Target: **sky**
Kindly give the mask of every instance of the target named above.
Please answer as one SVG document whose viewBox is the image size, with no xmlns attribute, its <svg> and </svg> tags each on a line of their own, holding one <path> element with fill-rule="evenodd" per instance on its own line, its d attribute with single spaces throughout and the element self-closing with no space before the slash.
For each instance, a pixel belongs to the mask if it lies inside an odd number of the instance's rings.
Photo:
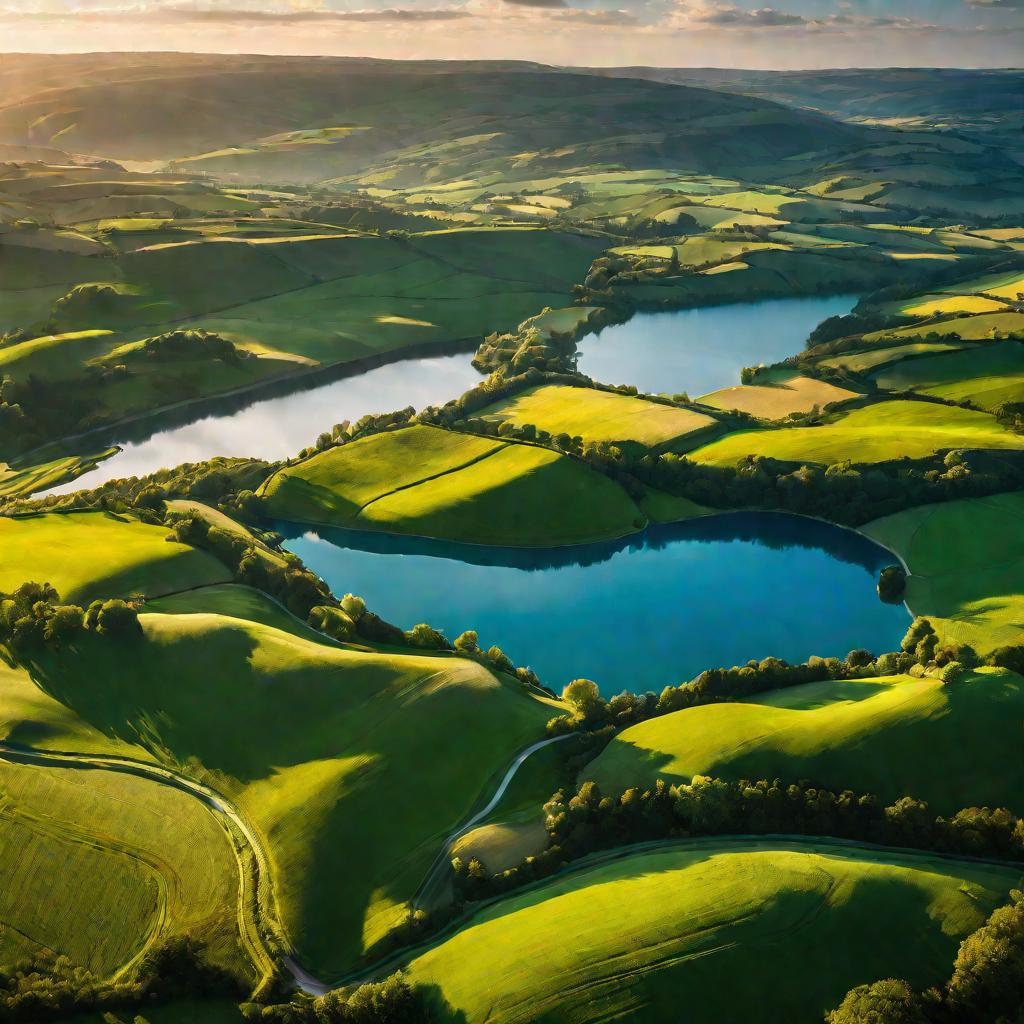
<svg viewBox="0 0 1024 1024">
<path fill-rule="evenodd" d="M 102 50 L 153 50 L 365 56 L 407 59 L 524 59 L 563 65 L 781 68 L 912 66 L 1003 67 L 1024 65 L 1024 0 L 773 0 L 772 5 L 746 0 L 0 0 L 0 52 L 76 52 Z"/>
</svg>

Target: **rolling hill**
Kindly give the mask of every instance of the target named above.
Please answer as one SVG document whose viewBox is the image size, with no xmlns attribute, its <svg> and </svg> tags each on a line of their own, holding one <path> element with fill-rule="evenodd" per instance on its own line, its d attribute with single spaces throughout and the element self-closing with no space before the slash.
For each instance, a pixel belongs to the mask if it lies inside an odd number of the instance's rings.
<svg viewBox="0 0 1024 1024">
<path fill-rule="evenodd" d="M 849 988 L 865 979 L 896 974 L 924 987 L 946 976 L 960 937 L 974 929 L 1020 878 L 1020 871 L 926 857 L 868 851 L 832 844 L 698 840 L 605 858 L 503 900 L 477 914 L 457 934 L 417 957 L 409 967 L 412 980 L 432 986 L 450 1008 L 442 1018 L 471 1024 L 539 1021 L 592 1022 L 625 1019 L 651 1024 L 678 1020 L 680 1005 L 694 1024 L 750 1019 L 769 1024 L 816 1024 Z"/>
<path fill-rule="evenodd" d="M 162 54 L 142 69 L 128 57 L 69 58 L 67 79 L 35 92 L 28 86 L 41 59 L 23 55 L 7 73 L 18 85 L 0 107 L 0 143 L 47 145 L 123 160 L 159 161 L 207 156 L 190 165 L 259 180 L 321 180 L 364 171 L 375 163 L 388 164 L 406 184 L 460 178 L 468 167 L 531 152 L 533 170 L 602 163 L 632 166 L 675 166 L 718 171 L 755 165 L 767 169 L 799 154 L 831 152 L 836 158 L 863 144 L 872 131 L 767 101 L 690 87 L 534 69 L 529 73 L 454 63 L 427 69 L 416 63 L 210 55 L 201 62 Z M 359 128 L 331 139 L 279 135 L 321 128 Z M 46 57 L 48 78 L 61 58 Z"/>
<path fill-rule="evenodd" d="M 1024 766 L 1015 755 L 1024 705 L 1024 683 L 1013 673 L 987 670 L 952 688 L 935 679 L 902 677 L 805 684 L 734 703 L 711 704 L 659 717 L 624 730 L 581 773 L 610 793 L 652 784 L 660 778 L 675 784 L 699 774 L 729 779 L 805 779 L 835 791 L 871 792 L 889 804 L 906 795 L 927 801 L 936 813 L 951 814 L 966 806 L 1006 806 L 1024 811 Z"/>
</svg>

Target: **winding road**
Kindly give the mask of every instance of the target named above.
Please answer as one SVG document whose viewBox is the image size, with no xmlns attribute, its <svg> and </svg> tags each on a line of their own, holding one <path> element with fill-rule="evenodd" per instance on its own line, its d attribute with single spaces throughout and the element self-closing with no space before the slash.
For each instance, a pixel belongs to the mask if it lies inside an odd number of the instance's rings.
<svg viewBox="0 0 1024 1024">
<path fill-rule="evenodd" d="M 218 818 L 231 843 L 239 869 L 238 923 L 240 936 L 262 979 L 271 978 L 278 962 L 283 963 L 300 989 L 312 995 L 322 995 L 336 986 L 325 983 L 309 974 L 285 951 L 290 945 L 274 904 L 269 861 L 258 834 L 235 805 L 213 788 L 179 772 L 161 765 L 121 756 L 61 751 L 51 751 L 0 742 L 0 761 L 31 766 L 119 772 L 171 787 L 197 799 Z M 494 793 L 483 808 L 473 814 L 445 839 L 414 899 L 414 903 L 441 878 L 451 849 L 459 839 L 490 814 L 499 803 L 522 764 L 535 752 L 571 736 L 561 736 L 536 742 L 520 752 L 506 771 Z"/>
</svg>

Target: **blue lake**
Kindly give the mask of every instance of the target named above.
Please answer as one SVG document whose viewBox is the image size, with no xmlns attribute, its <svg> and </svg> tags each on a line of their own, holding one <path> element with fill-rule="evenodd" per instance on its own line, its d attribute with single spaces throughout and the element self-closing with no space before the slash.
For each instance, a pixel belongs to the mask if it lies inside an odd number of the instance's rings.
<svg viewBox="0 0 1024 1024">
<path fill-rule="evenodd" d="M 577 364 L 580 371 L 603 383 L 635 385 L 643 393 L 687 393 L 694 398 L 740 383 L 740 371 L 747 366 L 773 363 L 801 352 L 811 331 L 825 318 L 850 312 L 859 298 L 853 294 L 818 297 L 797 297 L 636 315 L 626 323 L 609 326 L 579 342 Z"/>
<path fill-rule="evenodd" d="M 575 677 L 593 678 L 609 696 L 623 689 L 645 691 L 688 680 L 707 667 L 728 666 L 772 655 L 799 662 L 811 655 L 842 656 L 855 647 L 867 647 L 876 653 L 896 649 L 910 619 L 904 606 L 882 604 L 874 588 L 879 570 L 895 560 L 892 554 L 855 532 L 784 513 L 729 513 L 649 530 L 620 542 L 546 550 L 492 548 L 353 531 L 274 524 L 288 538 L 286 544 L 341 595 L 349 591 L 364 597 L 373 611 L 405 628 L 425 620 L 452 638 L 464 629 L 477 629 L 483 645 L 498 644 L 518 664 L 529 665 L 556 691 Z"/>
</svg>

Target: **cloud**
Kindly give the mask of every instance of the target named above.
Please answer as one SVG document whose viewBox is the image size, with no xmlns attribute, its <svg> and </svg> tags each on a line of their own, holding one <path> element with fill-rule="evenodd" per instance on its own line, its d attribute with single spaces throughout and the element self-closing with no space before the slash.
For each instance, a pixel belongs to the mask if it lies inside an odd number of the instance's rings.
<svg viewBox="0 0 1024 1024">
<path fill-rule="evenodd" d="M 675 19 L 676 27 L 724 29 L 800 29 L 817 32 L 880 28 L 927 30 L 933 28 L 931 24 L 900 16 L 871 16 L 840 13 L 820 16 L 808 16 L 770 7 L 765 7 L 749 10 L 711 0 L 678 0 Z M 997 0 L 997 2 L 1024 2 L 1024 0 Z"/>
<path fill-rule="evenodd" d="M 503 0 L 503 2 L 511 5 L 547 9 L 567 9 L 568 5 L 565 0 Z"/>
<path fill-rule="evenodd" d="M 174 6 L 148 7 L 92 8 L 74 11 L 33 10 L 0 8 L 0 20 L 61 21 L 71 18 L 76 20 L 178 23 L 269 24 L 336 23 L 342 22 L 393 23 L 448 21 L 474 17 L 470 12 L 459 8 L 415 9 L 393 8 L 340 11 L 317 8 L 259 9 L 233 8 L 228 6 L 196 7 L 183 4 Z"/>
<path fill-rule="evenodd" d="M 800 15 L 791 14 L 768 7 L 748 11 L 733 7 L 714 8 L 698 14 L 698 20 L 704 23 L 714 25 L 741 25 L 751 27 L 775 27 L 807 24 L 809 20 Z"/>
<path fill-rule="evenodd" d="M 968 6 L 989 10 L 993 9 L 1000 10 L 1020 10 L 1024 9 L 1024 0 L 965 0 Z"/>
<path fill-rule="evenodd" d="M 579 25 L 608 26 L 635 26 L 641 23 L 640 19 L 634 14 L 625 10 L 586 10 L 578 8 L 568 8 L 559 13 L 560 20 L 574 23 Z"/>
</svg>

